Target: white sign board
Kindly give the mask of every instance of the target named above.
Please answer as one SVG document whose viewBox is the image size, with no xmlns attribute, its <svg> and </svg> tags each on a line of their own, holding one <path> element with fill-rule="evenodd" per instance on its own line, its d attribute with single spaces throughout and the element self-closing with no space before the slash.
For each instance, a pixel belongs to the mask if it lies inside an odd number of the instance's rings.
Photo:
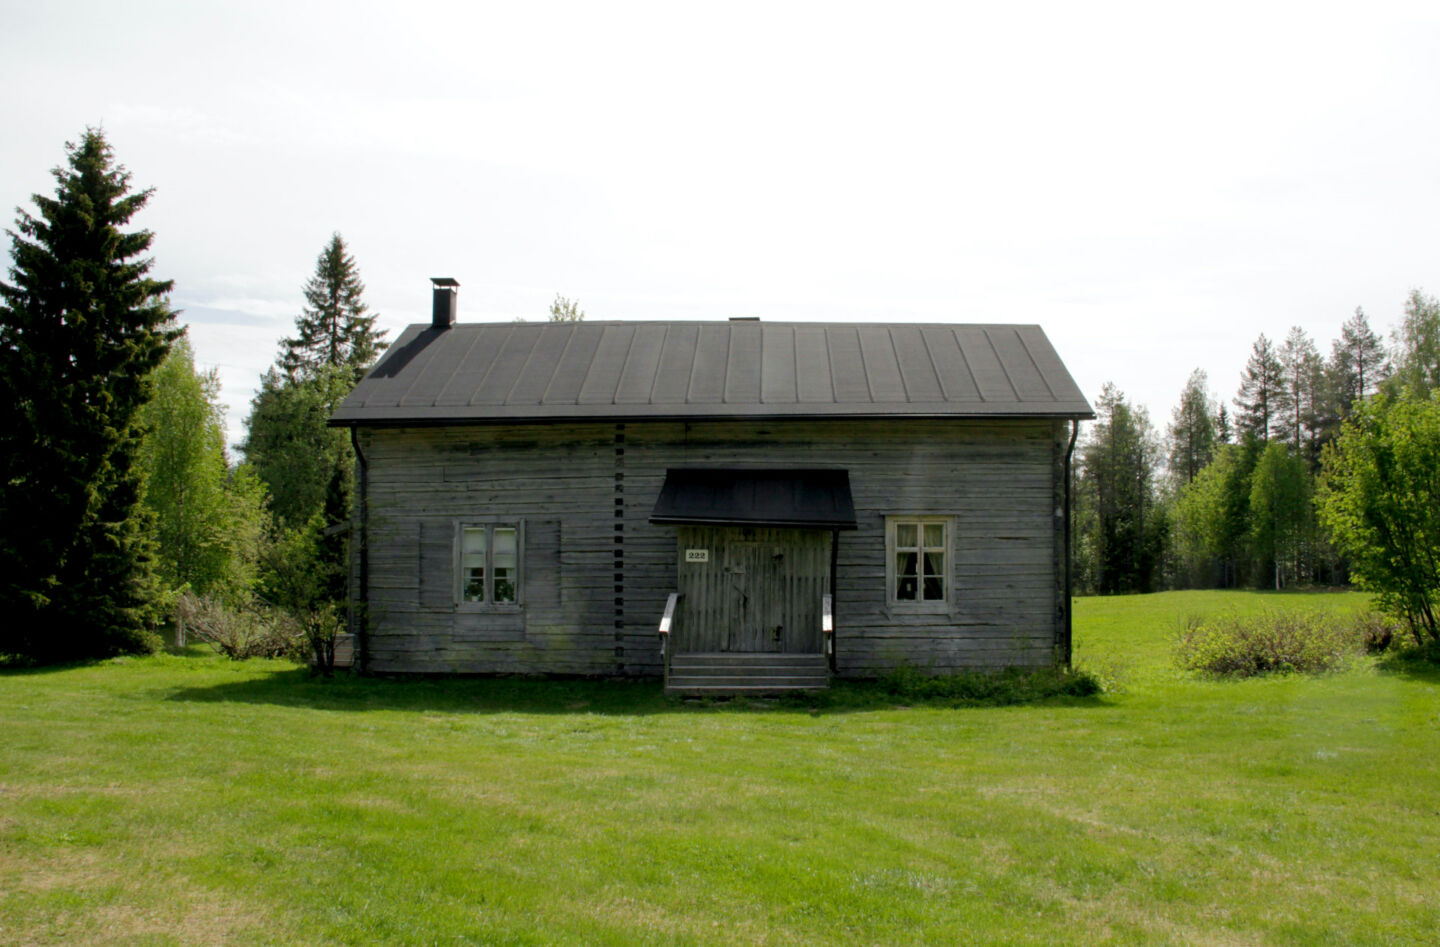
<svg viewBox="0 0 1440 947">
<path fill-rule="evenodd" d="M 709 561 L 709 549 L 685 549 L 685 561 L 688 563 L 705 563 Z"/>
</svg>

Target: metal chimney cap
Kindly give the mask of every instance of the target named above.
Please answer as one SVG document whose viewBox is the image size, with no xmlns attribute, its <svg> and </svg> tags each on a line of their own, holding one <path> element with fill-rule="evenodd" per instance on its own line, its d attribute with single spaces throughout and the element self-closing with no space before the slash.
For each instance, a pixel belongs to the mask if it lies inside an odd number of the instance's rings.
<svg viewBox="0 0 1440 947">
<path fill-rule="evenodd" d="M 431 277 L 432 284 L 437 287 L 458 287 L 460 284 L 454 279 L 450 277 Z"/>
</svg>

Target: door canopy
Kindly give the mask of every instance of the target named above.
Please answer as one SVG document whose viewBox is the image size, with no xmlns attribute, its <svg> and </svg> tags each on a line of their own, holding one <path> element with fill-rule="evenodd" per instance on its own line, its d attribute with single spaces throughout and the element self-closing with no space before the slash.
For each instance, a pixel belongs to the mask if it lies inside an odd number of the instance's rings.
<svg viewBox="0 0 1440 947">
<path fill-rule="evenodd" d="M 649 522 L 656 524 L 727 526 L 764 526 L 824 529 L 853 529 L 857 527 L 847 470 L 832 469 L 670 468 Z"/>
</svg>

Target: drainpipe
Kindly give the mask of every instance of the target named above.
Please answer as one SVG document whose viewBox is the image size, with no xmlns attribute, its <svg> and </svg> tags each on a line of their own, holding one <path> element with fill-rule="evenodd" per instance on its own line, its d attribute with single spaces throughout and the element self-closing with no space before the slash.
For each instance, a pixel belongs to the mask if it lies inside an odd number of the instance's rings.
<svg viewBox="0 0 1440 947">
<path fill-rule="evenodd" d="M 350 440 L 357 459 L 357 478 L 359 535 L 359 575 L 358 614 L 353 617 L 358 650 L 361 673 L 368 672 L 368 512 L 368 465 L 359 443 L 357 426 L 351 425 L 350 430 Z"/>
<path fill-rule="evenodd" d="M 831 591 L 832 623 L 831 640 L 833 646 L 838 628 L 838 621 L 836 617 L 838 610 L 836 603 L 837 595 L 837 570 L 839 529 L 832 529 L 832 539 L 830 552 L 829 573 L 829 583 Z M 829 669 L 833 673 L 837 670 L 838 660 L 838 647 L 833 647 L 831 653 L 828 657 Z"/>
<path fill-rule="evenodd" d="M 1079 420 L 1071 420 L 1071 434 L 1065 457 L 1064 470 L 1065 485 L 1064 492 L 1064 535 L 1065 557 L 1064 569 L 1065 597 L 1065 609 L 1063 643 L 1064 658 L 1067 669 L 1071 666 L 1072 656 L 1072 618 L 1073 606 L 1072 581 L 1072 458 L 1078 436 Z"/>
</svg>

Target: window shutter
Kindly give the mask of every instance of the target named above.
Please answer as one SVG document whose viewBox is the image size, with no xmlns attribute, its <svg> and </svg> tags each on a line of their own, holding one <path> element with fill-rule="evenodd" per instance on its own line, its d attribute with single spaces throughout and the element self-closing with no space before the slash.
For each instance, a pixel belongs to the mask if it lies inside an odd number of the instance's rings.
<svg viewBox="0 0 1440 947">
<path fill-rule="evenodd" d="M 558 606 L 561 602 L 561 530 L 559 521 L 527 520 L 524 534 L 525 552 L 524 568 L 522 573 L 523 599 L 527 605 L 538 607 Z"/>
<path fill-rule="evenodd" d="M 453 609 L 455 576 L 454 525 L 448 521 L 423 521 L 421 525 L 419 539 L 419 604 L 422 609 Z"/>
</svg>

